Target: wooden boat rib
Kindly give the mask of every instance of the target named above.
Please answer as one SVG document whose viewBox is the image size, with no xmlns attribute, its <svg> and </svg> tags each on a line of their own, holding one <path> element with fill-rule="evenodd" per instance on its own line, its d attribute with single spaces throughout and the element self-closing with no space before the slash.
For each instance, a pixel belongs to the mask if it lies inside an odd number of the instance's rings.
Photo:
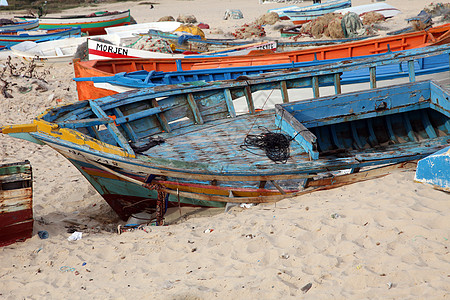
<svg viewBox="0 0 450 300">
<path fill-rule="evenodd" d="M 29 161 L 5 164 L 0 164 L 0 246 L 5 246 L 14 243 L 18 241 L 22 241 L 32 236 L 33 226 L 32 190 L 32 169 Z"/>
<path fill-rule="evenodd" d="M 389 61 L 367 59 L 344 61 L 330 65 L 310 67 L 309 74 L 295 70 L 270 73 L 243 79 L 208 83 L 196 82 L 143 89 L 94 100 L 80 102 L 50 109 L 36 118 L 33 124 L 2 127 L 2 133 L 51 146 L 72 162 L 120 216 L 125 219 L 133 213 L 149 209 L 161 210 L 161 202 L 167 201 L 167 205 L 223 206 L 225 202 L 267 202 L 329 186 L 330 181 L 346 184 L 384 174 L 388 169 L 376 169 L 357 175 L 338 177 L 339 171 L 351 169 L 355 172 L 360 169 L 400 163 L 424 157 L 446 145 L 450 131 L 450 99 L 448 91 L 431 81 L 418 82 L 340 95 L 339 73 L 360 68 L 375 68 Z M 274 162 L 256 150 L 260 157 L 240 147 L 248 133 L 256 134 L 260 125 L 272 131 L 285 133 L 294 139 L 290 146 L 290 158 L 283 164 Z M 319 97 L 319 85 L 333 82 L 337 95 L 291 103 L 287 89 L 312 86 L 315 97 Z M 281 89 L 284 103 L 272 110 L 257 112 L 253 100 L 253 93 L 265 89 Z M 237 115 L 233 100 L 245 97 L 249 114 Z M 393 57 L 388 63 L 407 61 L 412 57 Z M 415 80 L 412 64 L 408 64 L 411 82 Z M 323 172 L 333 174 L 333 179 L 320 177 Z M 158 144 L 153 148 L 148 148 L 149 143 Z"/>
<path fill-rule="evenodd" d="M 199 70 L 172 72 L 154 72 L 140 71 L 119 73 L 111 76 L 73 78 L 77 82 L 92 81 L 92 86 L 90 92 L 90 99 L 94 99 L 115 94 L 118 92 L 127 91 L 133 89 L 150 87 L 158 85 L 176 84 L 194 81 L 203 81 L 207 82 L 221 80 L 236 79 L 242 76 L 251 76 L 275 71 L 288 70 L 296 68 L 301 71 L 301 68 L 338 62 L 340 60 L 327 60 L 313 62 L 271 65 L 230 68 L 224 68 L 205 70 Z M 414 63 L 414 71 L 416 76 L 428 74 L 432 74 L 449 71 L 449 55 L 440 51 L 448 49 L 448 45 L 441 45 L 401 51 L 394 54 L 387 55 L 383 54 L 371 56 L 374 59 L 381 55 L 386 61 L 394 57 L 409 57 L 413 59 Z M 376 75 L 377 80 L 387 80 L 409 76 L 406 62 L 400 65 L 397 63 L 391 65 L 387 64 L 377 68 Z M 370 73 L 369 69 L 360 69 L 358 70 L 344 72 L 341 76 L 341 84 L 346 84 L 366 82 L 370 82 Z"/>
<path fill-rule="evenodd" d="M 69 28 L 63 28 L 48 30 L 19 31 L 7 32 L 0 32 L 0 49 L 12 46 L 19 43 L 26 41 L 37 41 L 68 38 L 69 37 L 75 37 L 80 36 L 81 32 L 79 27 L 71 27 Z"/>
<path fill-rule="evenodd" d="M 57 17 L 51 17 L 51 16 L 39 18 L 39 29 L 52 29 L 62 27 L 80 26 L 82 32 L 91 35 L 95 35 L 106 34 L 105 28 L 110 27 L 126 25 L 129 25 L 131 21 L 130 10 L 125 11 L 105 12 L 98 12 L 88 15 L 65 16 Z M 18 18 L 29 20 L 35 18 L 30 16 L 19 16 Z"/>
</svg>

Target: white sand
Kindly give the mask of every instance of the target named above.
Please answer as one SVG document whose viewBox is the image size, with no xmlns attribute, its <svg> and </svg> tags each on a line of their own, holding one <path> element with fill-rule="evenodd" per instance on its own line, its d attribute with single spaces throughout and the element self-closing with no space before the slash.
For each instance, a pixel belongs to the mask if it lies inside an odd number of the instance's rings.
<svg viewBox="0 0 450 300">
<path fill-rule="evenodd" d="M 50 148 L 0 135 L 0 163 L 30 160 L 33 167 L 35 235 L 27 241 L 0 248 L 0 299 L 7 299 L 203 299 L 415 299 L 447 299 L 450 295 L 450 257 L 448 248 L 450 235 L 449 194 L 413 182 L 414 170 L 394 173 L 379 179 L 281 201 L 274 205 L 261 205 L 246 209 L 236 208 L 231 211 L 195 209 L 184 210 L 182 218 L 176 209 L 168 217 L 171 226 L 152 227 L 149 233 L 140 230 L 119 235 L 115 233 L 116 226 L 123 223 L 74 167 Z M 246 1 L 231 0 L 217 1 L 198 0 L 190 1 L 165 0 L 153 8 L 133 2 L 125 2 L 71 10 L 67 14 L 91 12 L 95 10 L 118 10 L 130 8 L 133 16 L 139 23 L 154 21 L 165 15 L 194 14 L 198 20 L 226 32 L 241 24 L 251 22 L 270 8 L 281 7 L 289 4 L 258 4 L 258 0 Z M 45 77 L 49 84 L 49 91 L 39 93 L 31 81 L 10 79 L 33 89 L 23 95 L 12 86 L 13 99 L 0 99 L 0 125 L 28 123 L 40 112 L 53 105 L 76 101 L 76 93 L 72 65 L 49 66 Z M 413 16 L 432 1 L 412 0 L 391 0 L 385 2 L 403 10 L 401 14 L 383 24 L 393 30 L 406 26 L 405 18 Z M 245 18 L 241 20 L 222 20 L 224 10 L 240 8 Z M 83 232 L 83 239 L 73 242 L 67 241 L 69 226 L 75 226 Z M 48 230 L 50 238 L 42 241 L 36 233 L 40 230 Z M 368 0 L 353 0 L 353 5 L 369 4 Z M 300 289 L 308 283 L 313 285 L 306 294 Z M 73 271 L 62 272 L 61 267 L 71 267 Z M 275 37 L 277 32 L 268 32 Z M 336 213 L 338 218 L 330 217 Z"/>
</svg>

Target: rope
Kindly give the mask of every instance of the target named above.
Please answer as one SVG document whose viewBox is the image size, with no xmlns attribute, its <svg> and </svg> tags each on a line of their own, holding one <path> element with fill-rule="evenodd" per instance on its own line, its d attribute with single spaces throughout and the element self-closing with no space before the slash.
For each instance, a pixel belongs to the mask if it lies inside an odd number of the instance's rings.
<svg viewBox="0 0 450 300">
<path fill-rule="evenodd" d="M 289 150 L 290 148 L 290 142 L 294 139 L 289 136 L 285 134 L 281 133 L 272 132 L 265 127 L 259 125 L 258 128 L 266 131 L 258 135 L 247 135 L 244 140 L 244 143 L 241 148 L 253 154 L 260 155 L 247 149 L 261 149 L 265 151 L 265 155 L 270 159 L 276 163 L 280 163 L 284 164 L 290 156 Z"/>
</svg>

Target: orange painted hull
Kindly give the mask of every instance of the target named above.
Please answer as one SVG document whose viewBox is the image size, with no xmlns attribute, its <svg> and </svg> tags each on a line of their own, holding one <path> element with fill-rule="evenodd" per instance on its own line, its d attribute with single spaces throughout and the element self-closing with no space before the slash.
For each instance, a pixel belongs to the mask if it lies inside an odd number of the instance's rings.
<svg viewBox="0 0 450 300">
<path fill-rule="evenodd" d="M 433 27 L 427 30 L 386 37 L 359 41 L 330 46 L 312 48 L 288 52 L 272 53 L 257 51 L 245 56 L 188 58 L 178 59 L 116 59 L 108 60 L 78 61 L 74 63 L 75 77 L 88 77 L 109 76 L 121 72 L 130 72 L 139 70 L 172 72 L 179 70 L 179 66 L 183 70 L 191 70 L 248 66 L 304 62 L 316 60 L 341 59 L 384 53 L 388 51 L 398 51 L 446 43 L 450 42 L 450 24 Z M 77 82 L 79 100 L 94 99 L 114 94 L 115 92 L 94 87 L 91 81 Z"/>
</svg>

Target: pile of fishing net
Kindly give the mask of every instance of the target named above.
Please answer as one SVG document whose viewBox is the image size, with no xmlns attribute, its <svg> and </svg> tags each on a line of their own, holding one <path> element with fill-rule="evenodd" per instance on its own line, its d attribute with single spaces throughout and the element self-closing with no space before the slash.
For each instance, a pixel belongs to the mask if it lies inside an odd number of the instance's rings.
<svg viewBox="0 0 450 300">
<path fill-rule="evenodd" d="M 154 38 L 150 36 L 142 36 L 141 38 L 136 41 L 136 42 L 129 46 L 130 48 L 149 51 L 154 52 L 169 53 L 173 53 L 173 50 L 169 42 L 166 41 L 162 39 L 156 38 Z"/>
<path fill-rule="evenodd" d="M 177 22 L 191 24 L 197 23 L 197 20 L 195 16 L 193 15 L 180 15 L 176 20 Z"/>
<path fill-rule="evenodd" d="M 431 15 L 433 17 L 442 16 L 449 13 L 450 9 L 450 3 L 431 3 L 431 4 L 424 8 L 424 11 Z"/>
<path fill-rule="evenodd" d="M 249 23 L 251 24 L 244 24 L 233 33 L 231 33 L 235 38 L 240 39 L 244 39 L 256 37 L 262 37 L 266 36 L 266 33 L 262 25 L 258 25 L 254 23 Z"/>
<path fill-rule="evenodd" d="M 431 17 L 436 17 L 441 16 L 440 22 L 449 22 L 450 18 L 450 3 L 431 3 L 428 7 L 424 8 L 424 11 L 431 15 Z"/>
<path fill-rule="evenodd" d="M 175 21 L 174 17 L 170 16 L 164 16 L 160 18 L 157 22 L 164 22 L 171 21 Z"/>
<path fill-rule="evenodd" d="M 410 27 L 415 31 L 420 31 L 432 26 L 432 15 L 425 10 L 422 10 L 417 16 L 407 19 L 408 23 L 412 26 Z"/>
<path fill-rule="evenodd" d="M 273 25 L 280 20 L 279 16 L 277 13 L 273 12 L 270 12 L 260 16 L 255 22 L 256 25 Z"/>
<path fill-rule="evenodd" d="M 349 12 L 345 16 L 339 13 L 329 13 L 319 17 L 303 25 L 298 36 L 294 36 L 293 39 L 296 40 L 302 36 L 310 36 L 318 39 L 324 37 L 335 39 L 360 36 L 366 34 L 366 31 L 359 16 L 355 13 Z"/>
<path fill-rule="evenodd" d="M 369 25 L 385 21 L 385 19 L 384 15 L 376 12 L 371 12 L 365 13 L 362 17 L 362 24 L 365 25 Z"/>
</svg>

